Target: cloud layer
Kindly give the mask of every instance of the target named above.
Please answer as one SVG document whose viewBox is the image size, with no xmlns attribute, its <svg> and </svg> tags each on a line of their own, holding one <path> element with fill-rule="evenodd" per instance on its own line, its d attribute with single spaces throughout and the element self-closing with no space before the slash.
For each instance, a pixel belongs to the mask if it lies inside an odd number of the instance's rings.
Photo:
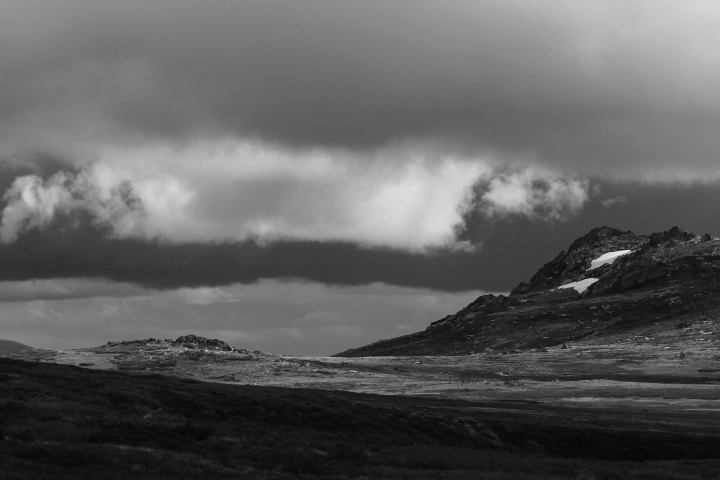
<svg viewBox="0 0 720 480">
<path fill-rule="evenodd" d="M 502 171 L 481 184 L 480 189 L 482 193 L 478 205 L 479 210 L 489 218 L 505 217 L 509 215 L 522 215 L 531 220 L 565 221 L 576 215 L 583 207 L 589 198 L 589 181 L 577 179 L 570 176 L 551 175 L 545 172 L 538 172 L 532 169 L 527 169 L 519 171 L 506 173 Z"/>
<path fill-rule="evenodd" d="M 537 2 L 415 2 L 411 8 L 396 2 L 215 2 L 200 7 L 195 1 L 103 2 L 77 0 L 64 3 L 7 2 L 0 6 L 0 157 L 17 162 L 40 150 L 63 158 L 66 167 L 52 177 L 22 175 L 6 190 L 0 240 L 11 243 L 24 231 L 47 228 L 49 223 L 82 211 L 113 237 L 158 240 L 164 242 L 335 241 L 424 252 L 439 248 L 473 248 L 461 239 L 474 210 L 493 220 L 520 215 L 534 220 L 565 221 L 580 213 L 589 200 L 589 177 L 614 181 L 703 183 L 720 181 L 720 97 L 719 6 L 710 0 L 685 5 L 663 0 L 628 2 L 577 1 Z"/>
<path fill-rule="evenodd" d="M 174 149 L 169 146 L 105 152 L 101 161 L 84 166 L 77 174 L 59 172 L 44 181 L 36 175 L 19 176 L 5 194 L 0 239 L 6 243 L 14 241 L 22 231 L 47 227 L 56 217 L 82 211 L 90 214 L 96 224 L 108 228 L 112 237 L 156 239 L 167 242 L 235 242 L 250 239 L 265 242 L 287 239 L 323 241 L 347 241 L 369 246 L 380 246 L 421 251 L 433 247 L 456 247 L 455 230 L 461 227 L 463 213 L 471 207 L 472 186 L 486 167 L 481 163 L 457 159 L 433 161 L 416 155 L 401 161 L 385 161 L 381 158 L 358 159 L 351 153 L 317 151 L 291 152 L 255 144 L 218 142 L 211 144 L 195 144 L 187 149 Z M 380 157 L 405 153 L 381 152 Z"/>
<path fill-rule="evenodd" d="M 0 240 L 10 244 L 24 231 L 47 228 L 57 217 L 68 218 L 81 211 L 89 215 L 95 225 L 108 231 L 111 238 L 134 238 L 174 243 L 255 241 L 262 243 L 284 240 L 351 242 L 370 247 L 386 247 L 421 252 L 439 248 L 462 249 L 474 246 L 458 239 L 468 213 L 478 208 L 492 218 L 512 214 L 551 221 L 564 220 L 579 212 L 587 200 L 588 182 L 529 168 L 507 172 L 498 171 L 489 160 L 435 157 L 426 153 L 395 149 L 380 150 L 371 155 L 333 150 L 290 151 L 261 144 L 219 141 L 178 148 L 163 146 L 105 151 L 99 161 L 83 165 L 77 173 L 59 172 L 44 181 L 35 174 L 18 177 L 4 195 Z"/>
<path fill-rule="evenodd" d="M 555 171 L 654 181 L 717 179 L 720 117 L 720 52 L 720 7 L 712 0 L 679 3 L 672 0 L 515 2 L 413 2 L 412 7 L 400 2 L 217 2 L 200 5 L 194 2 L 160 0 L 153 2 L 4 2 L 0 8 L 0 74 L 4 80 L 0 98 L 0 146 L 5 152 L 41 148 L 93 156 L 109 145 L 179 144 L 221 136 L 243 141 L 256 139 L 293 148 L 318 147 L 368 151 L 398 143 L 431 142 L 448 155 L 473 156 L 490 152 L 507 162 L 523 162 Z"/>
</svg>

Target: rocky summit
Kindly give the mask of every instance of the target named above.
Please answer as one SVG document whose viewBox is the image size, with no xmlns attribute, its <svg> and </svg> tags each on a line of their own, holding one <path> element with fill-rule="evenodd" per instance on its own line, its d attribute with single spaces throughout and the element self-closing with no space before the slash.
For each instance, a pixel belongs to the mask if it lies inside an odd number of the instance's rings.
<svg viewBox="0 0 720 480">
<path fill-rule="evenodd" d="M 168 339 L 163 340 L 151 338 L 141 340 L 119 341 L 111 341 L 107 342 L 107 346 L 126 345 L 131 345 L 135 344 L 148 345 L 154 344 L 159 345 L 169 345 L 177 347 L 180 346 L 189 349 L 211 350 L 230 351 L 236 350 L 225 342 L 218 339 L 211 339 L 191 334 L 180 336 L 176 340 Z"/>
<path fill-rule="evenodd" d="M 624 343 L 639 338 L 646 339 L 659 347 L 693 340 L 704 341 L 703 335 L 714 334 L 720 303 L 720 239 L 707 234 L 700 236 L 677 227 L 664 232 L 643 235 L 608 227 L 599 227 L 577 239 L 554 259 L 544 265 L 527 281 L 516 286 L 509 295 L 483 295 L 458 312 L 432 323 L 424 331 L 371 344 L 337 354 L 344 357 L 402 355 L 465 355 L 496 351 L 508 353 L 597 342 Z"/>
</svg>

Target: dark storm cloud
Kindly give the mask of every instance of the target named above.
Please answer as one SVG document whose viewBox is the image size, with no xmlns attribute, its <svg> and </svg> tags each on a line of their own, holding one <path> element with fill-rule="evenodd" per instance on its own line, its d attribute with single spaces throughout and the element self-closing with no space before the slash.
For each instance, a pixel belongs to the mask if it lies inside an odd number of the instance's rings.
<svg viewBox="0 0 720 480">
<path fill-rule="evenodd" d="M 345 2 L 323 1 L 297 2 L 118 2 L 4 2 L 0 23 L 0 126 L 7 134 L 2 140 L 16 145 L 116 142 L 133 135 L 182 141 L 210 132 L 300 145 L 369 148 L 392 142 L 431 137 L 453 151 L 481 151 L 577 171 L 612 175 L 622 171 L 649 178 L 697 177 L 698 170 L 716 172 L 720 146 L 716 133 L 720 124 L 718 28 L 719 9 L 711 2 L 682 3 L 665 1 L 607 2 Z"/>
<path fill-rule="evenodd" d="M 588 205 L 584 214 L 563 222 L 546 223 L 519 214 L 502 222 L 490 222 L 480 212 L 466 219 L 466 229 L 460 237 L 484 247 L 476 252 L 439 250 L 423 255 L 382 248 L 366 249 L 348 243 L 283 241 L 261 246 L 252 242 L 171 244 L 133 240 L 114 240 L 85 220 L 74 219 L 71 223 L 58 218 L 47 230 L 28 232 L 12 244 L 0 246 L 0 281 L 20 281 L 33 279 L 98 277 L 152 288 L 167 289 L 251 283 L 264 279 L 291 278 L 340 285 L 360 285 L 376 282 L 401 286 L 448 291 L 508 291 L 521 281 L 527 280 L 539 267 L 553 258 L 575 240 L 597 226 L 605 225 L 647 234 L 677 225 L 699 234 L 708 233 L 715 236 L 720 235 L 720 191 L 714 186 L 697 186 L 693 188 L 654 186 L 634 183 L 622 184 L 603 183 L 599 193 Z M 620 197 L 626 199 L 609 206 L 603 205 L 605 200 Z"/>
<path fill-rule="evenodd" d="M 479 278 L 471 273 L 456 277 L 453 272 L 462 270 L 470 257 L 460 252 L 431 256 L 423 256 L 386 249 L 364 249 L 350 244 L 310 242 L 278 242 L 265 246 L 259 246 L 253 242 L 208 244 L 162 244 L 155 242 L 107 239 L 105 234 L 85 221 L 78 223 L 76 218 L 71 229 L 66 226 L 70 222 L 58 221 L 47 230 L 29 232 L 14 243 L 0 247 L 0 279 L 5 281 L 44 278 L 101 277 L 115 281 L 135 283 L 147 287 L 165 289 L 225 285 L 235 283 L 251 283 L 263 278 L 299 278 L 331 284 L 356 285 L 379 281 L 404 286 L 422 286 L 444 290 L 466 290 L 474 288 Z"/>
</svg>

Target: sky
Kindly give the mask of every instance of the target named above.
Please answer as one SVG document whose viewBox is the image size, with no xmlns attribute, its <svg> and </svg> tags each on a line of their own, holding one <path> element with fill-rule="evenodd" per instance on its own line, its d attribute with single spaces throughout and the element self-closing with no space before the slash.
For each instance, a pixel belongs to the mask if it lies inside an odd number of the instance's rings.
<svg viewBox="0 0 720 480">
<path fill-rule="evenodd" d="M 205 1 L 3 0 L 0 11 L 0 337 L 42 348 L 79 348 L 121 339 L 168 338 L 190 333 L 219 338 L 241 348 L 291 354 L 324 355 L 422 329 L 486 293 L 507 293 L 590 229 L 605 225 L 647 234 L 677 225 L 700 234 L 720 235 L 720 4 L 712 0 L 418 1 Z"/>
</svg>

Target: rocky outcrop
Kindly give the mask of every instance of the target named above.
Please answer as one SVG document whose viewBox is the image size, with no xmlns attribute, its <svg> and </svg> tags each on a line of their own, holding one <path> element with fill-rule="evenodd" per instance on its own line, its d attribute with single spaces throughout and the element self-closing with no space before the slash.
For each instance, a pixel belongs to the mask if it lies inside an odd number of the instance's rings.
<svg viewBox="0 0 720 480">
<path fill-rule="evenodd" d="M 672 240 L 678 242 L 686 242 L 694 240 L 699 240 L 701 239 L 694 234 L 684 230 L 676 226 L 665 232 L 660 232 L 651 234 L 647 243 L 648 246 L 653 247 L 667 243 Z M 705 237 L 710 237 L 707 233 Z"/>
<path fill-rule="evenodd" d="M 210 339 L 192 334 L 180 336 L 176 340 L 168 339 L 163 340 L 152 338 L 136 340 L 117 341 L 111 341 L 107 342 L 107 346 L 122 345 L 151 345 L 168 344 L 174 346 L 180 346 L 191 349 L 213 350 L 224 351 L 231 351 L 236 350 L 224 341 L 217 339 Z"/>
<path fill-rule="evenodd" d="M 234 349 L 224 341 L 216 339 L 210 339 L 192 334 L 188 335 L 180 336 L 171 343 L 174 345 L 180 345 L 189 348 L 212 350 L 232 351 Z"/>
<path fill-rule="evenodd" d="M 624 291 L 666 278 L 672 270 L 688 269 L 689 265 L 683 267 L 681 258 L 695 256 L 716 239 L 707 234 L 702 237 L 675 226 L 667 231 L 654 233 L 648 236 L 606 227 L 599 227 L 574 241 L 567 250 L 562 252 L 552 261 L 546 264 L 526 283 L 522 282 L 512 290 L 511 296 L 515 296 L 550 290 L 559 286 L 589 278 L 599 278 L 583 295 L 595 295 L 603 293 Z M 634 252 L 618 258 L 611 264 L 590 270 L 591 262 L 607 252 L 630 250 Z"/>
<path fill-rule="evenodd" d="M 539 269 L 527 283 L 522 282 L 511 291 L 512 296 L 547 290 L 566 284 L 578 281 L 588 277 L 587 271 L 593 260 L 608 252 L 623 250 L 636 250 L 649 241 L 646 235 L 637 235 L 630 231 L 624 231 L 610 227 L 604 226 L 592 230 L 572 243 L 567 251 L 563 251 L 554 259 Z M 594 277 L 602 271 L 594 271 L 592 275 Z"/>
<path fill-rule="evenodd" d="M 488 294 L 479 297 L 465 308 L 473 308 L 476 311 L 484 313 L 492 313 L 504 310 L 511 306 L 512 302 L 512 298 L 502 295 L 497 295 Z"/>
<path fill-rule="evenodd" d="M 674 227 L 665 232 L 653 233 L 635 254 L 619 259 L 603 271 L 598 281 L 584 293 L 589 296 L 611 293 L 619 293 L 646 286 L 657 282 L 664 283 L 681 280 L 685 278 L 700 278 L 720 274 L 717 256 L 720 252 L 714 238 L 707 234 L 701 237 L 678 227 Z"/>
<path fill-rule="evenodd" d="M 601 276 L 599 280 L 588 288 L 585 295 L 597 295 L 605 293 L 619 292 L 642 286 L 649 282 L 653 282 L 669 275 L 669 266 L 656 264 L 644 263 L 637 263 L 632 265 L 628 265 L 623 268 L 609 268 L 607 272 Z"/>
<path fill-rule="evenodd" d="M 438 327 L 448 322 L 456 320 L 465 320 L 480 315 L 485 315 L 505 311 L 512 306 L 512 300 L 509 296 L 488 294 L 478 297 L 477 299 L 454 315 L 449 315 L 442 319 L 431 323 L 428 328 Z"/>
</svg>

